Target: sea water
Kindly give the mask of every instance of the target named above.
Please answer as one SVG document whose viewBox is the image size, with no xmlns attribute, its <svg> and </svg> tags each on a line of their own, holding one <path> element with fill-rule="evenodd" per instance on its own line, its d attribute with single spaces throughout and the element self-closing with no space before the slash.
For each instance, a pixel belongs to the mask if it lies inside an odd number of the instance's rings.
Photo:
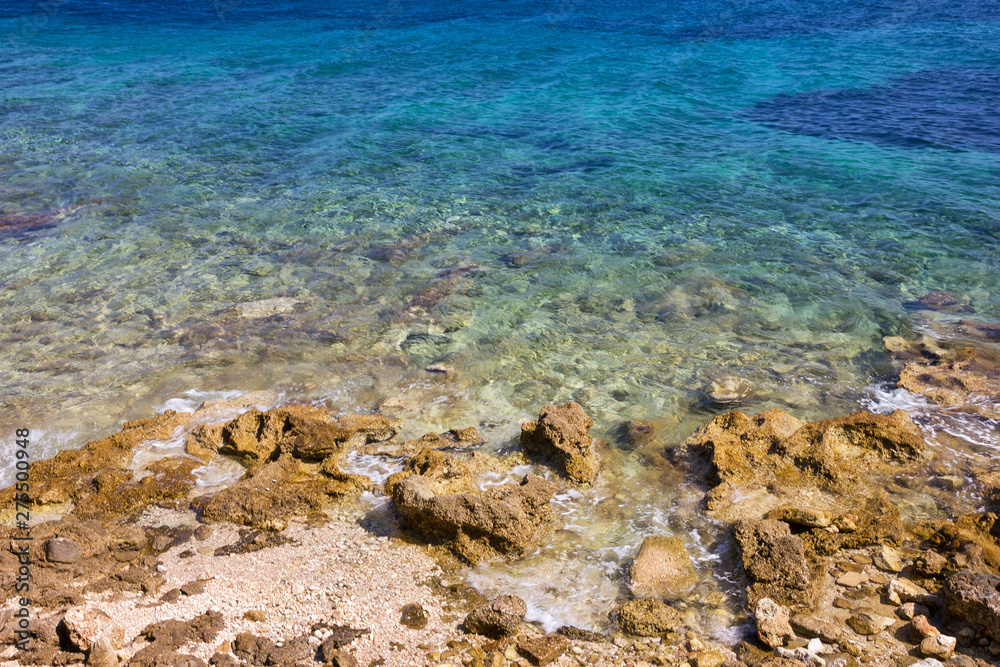
<svg viewBox="0 0 1000 667">
<path fill-rule="evenodd" d="M 724 407 L 705 393 L 713 380 L 738 376 L 754 387 L 741 409 L 785 408 L 804 420 L 905 403 L 935 443 L 973 460 L 998 447 L 996 423 L 940 411 L 889 387 L 896 367 L 880 342 L 884 335 L 913 336 L 949 317 L 918 308 L 919 296 L 944 289 L 969 299 L 969 318 L 1000 320 L 1000 4 L 986 0 L 747 2 L 740 0 L 628 3 L 597 1 L 291 0 L 256 4 L 239 0 L 7 0 L 0 11 L 0 429 L 31 427 L 36 458 L 114 431 L 123 421 L 215 396 L 265 390 L 284 398 L 322 401 L 341 412 L 379 410 L 405 419 L 407 435 L 475 424 L 493 452 L 513 447 L 521 423 L 549 402 L 579 401 L 596 420 L 595 434 L 613 443 L 609 463 L 595 489 L 563 492 L 554 501 L 565 528 L 523 563 L 479 567 L 469 575 L 483 591 L 523 593 L 536 620 L 601 628 L 622 585 L 622 569 L 647 534 L 680 534 L 705 578 L 705 600 L 731 594 L 729 545 L 699 510 L 699 491 L 663 475 L 644 455 L 677 444 Z M 641 452 L 625 449 L 616 430 L 626 418 L 652 422 L 658 434 Z M 913 502 L 914 516 L 944 511 L 932 501 Z M 4 455 L 1 481 L 10 481 L 13 458 Z"/>
</svg>

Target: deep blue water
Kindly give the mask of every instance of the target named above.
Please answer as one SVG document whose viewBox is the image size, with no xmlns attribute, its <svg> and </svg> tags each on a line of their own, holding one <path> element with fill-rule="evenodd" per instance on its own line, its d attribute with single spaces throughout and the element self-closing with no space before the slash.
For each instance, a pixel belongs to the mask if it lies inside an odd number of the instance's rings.
<svg viewBox="0 0 1000 667">
<path fill-rule="evenodd" d="M 1000 320 L 1000 3 L 984 1 L 536 2 L 331 2 L 8 0 L 0 8 L 0 426 L 35 423 L 46 450 L 78 444 L 191 391 L 272 389 L 288 397 L 324 398 L 340 408 L 397 410 L 413 430 L 478 422 L 494 447 L 509 441 L 520 422 L 549 401 L 579 400 L 609 434 L 623 418 L 649 419 L 663 428 L 661 444 L 677 443 L 715 411 L 704 393 L 711 380 L 736 374 L 755 384 L 745 409 L 784 407 L 808 418 L 856 409 L 873 386 L 895 372 L 880 342 L 884 335 L 954 334 L 959 317 Z M 934 313 L 912 305 L 933 289 L 952 291 L 968 304 L 961 314 Z M 671 519 L 630 516 L 629 540 Z M 457 369 L 447 380 L 422 371 L 436 361 Z"/>
</svg>

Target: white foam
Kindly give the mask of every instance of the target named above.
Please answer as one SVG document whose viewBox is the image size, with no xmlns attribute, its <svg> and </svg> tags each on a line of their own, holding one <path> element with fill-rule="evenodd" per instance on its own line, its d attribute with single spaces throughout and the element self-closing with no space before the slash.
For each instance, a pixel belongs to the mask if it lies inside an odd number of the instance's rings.
<svg viewBox="0 0 1000 667">
<path fill-rule="evenodd" d="M 402 464 L 406 457 L 392 458 L 367 454 L 360 454 L 352 450 L 340 461 L 339 466 L 343 472 L 365 476 L 371 479 L 373 483 L 381 485 L 387 480 L 389 476 L 404 469 Z"/>
<path fill-rule="evenodd" d="M 161 414 L 168 410 L 174 410 L 178 412 L 195 412 L 200 405 L 206 401 L 223 400 L 231 400 L 241 396 L 246 393 L 238 390 L 220 391 L 200 391 L 196 389 L 189 389 L 183 393 L 183 397 L 176 397 L 169 399 L 159 406 L 155 408 L 158 414 Z"/>
<path fill-rule="evenodd" d="M 51 457 L 60 451 L 72 448 L 77 442 L 79 435 L 77 431 L 72 430 L 39 429 L 31 428 L 27 450 L 29 454 L 29 462 L 34 463 Z M 15 483 L 17 471 L 16 467 L 18 447 L 14 437 L 0 438 L 0 488 L 5 488 Z M 9 429 L 11 437 L 14 429 Z"/>
</svg>

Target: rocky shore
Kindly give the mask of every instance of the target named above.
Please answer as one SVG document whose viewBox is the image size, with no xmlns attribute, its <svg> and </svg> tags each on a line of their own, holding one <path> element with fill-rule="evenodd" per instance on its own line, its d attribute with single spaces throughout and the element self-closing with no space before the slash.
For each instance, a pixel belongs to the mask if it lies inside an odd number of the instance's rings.
<svg viewBox="0 0 1000 667">
<path fill-rule="evenodd" d="M 5 601 L 0 624 L 0 664 L 109 666 L 356 665 L 673 665 L 684 666 L 962 666 L 1000 664 L 1000 473 L 996 464 L 968 471 L 982 500 L 979 511 L 932 519 L 915 518 L 900 509 L 897 490 L 916 477 L 944 478 L 943 461 L 905 411 L 882 414 L 860 411 L 807 423 L 782 410 L 718 414 L 685 441 L 646 459 L 704 491 L 703 511 L 732 545 L 741 594 L 735 608 L 724 609 L 741 628 L 724 636 L 704 632 L 691 620 L 694 606 L 712 605 L 683 541 L 671 535 L 649 536 L 621 574 L 624 593 L 603 634 L 568 626 L 550 633 L 525 620 L 526 604 L 514 595 L 487 600 L 464 585 L 463 568 L 480 563 L 524 558 L 560 528 L 551 500 L 561 489 L 586 488 L 602 475 L 607 445 L 592 436 L 593 421 L 578 403 L 545 406 L 504 456 L 483 453 L 477 428 L 466 425 L 408 440 L 399 438 L 402 422 L 382 415 L 341 415 L 329 406 L 291 404 L 261 412 L 251 395 L 126 423 L 120 432 L 32 465 L 30 507 L 37 520 L 28 542 L 19 542 L 12 521 L 18 490 L 0 490 L 3 521 L 0 579 Z M 973 349 L 887 337 L 885 346 L 903 365 L 898 385 L 939 405 L 993 420 L 1000 385 L 997 361 Z M 29 544 L 32 625 L 28 651 L 19 649 L 17 577 L 21 544 Z M 402 463 L 382 482 L 344 470 L 346 457 L 360 455 Z M 238 464 L 239 477 L 224 485 L 206 482 L 206 470 Z M 653 427 L 632 421 L 620 427 L 627 440 L 648 442 Z M 483 483 L 504 475 L 511 483 Z M 535 472 L 516 475 L 529 462 Z"/>
</svg>

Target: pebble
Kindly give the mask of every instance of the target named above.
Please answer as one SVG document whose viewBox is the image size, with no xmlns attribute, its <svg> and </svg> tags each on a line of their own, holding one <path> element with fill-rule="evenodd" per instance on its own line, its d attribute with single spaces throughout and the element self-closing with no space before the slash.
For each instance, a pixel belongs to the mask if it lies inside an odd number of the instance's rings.
<svg viewBox="0 0 1000 667">
<path fill-rule="evenodd" d="M 848 572 L 837 579 L 837 584 L 847 587 L 855 588 L 868 581 L 869 579 L 868 575 L 862 572 Z"/>
</svg>

